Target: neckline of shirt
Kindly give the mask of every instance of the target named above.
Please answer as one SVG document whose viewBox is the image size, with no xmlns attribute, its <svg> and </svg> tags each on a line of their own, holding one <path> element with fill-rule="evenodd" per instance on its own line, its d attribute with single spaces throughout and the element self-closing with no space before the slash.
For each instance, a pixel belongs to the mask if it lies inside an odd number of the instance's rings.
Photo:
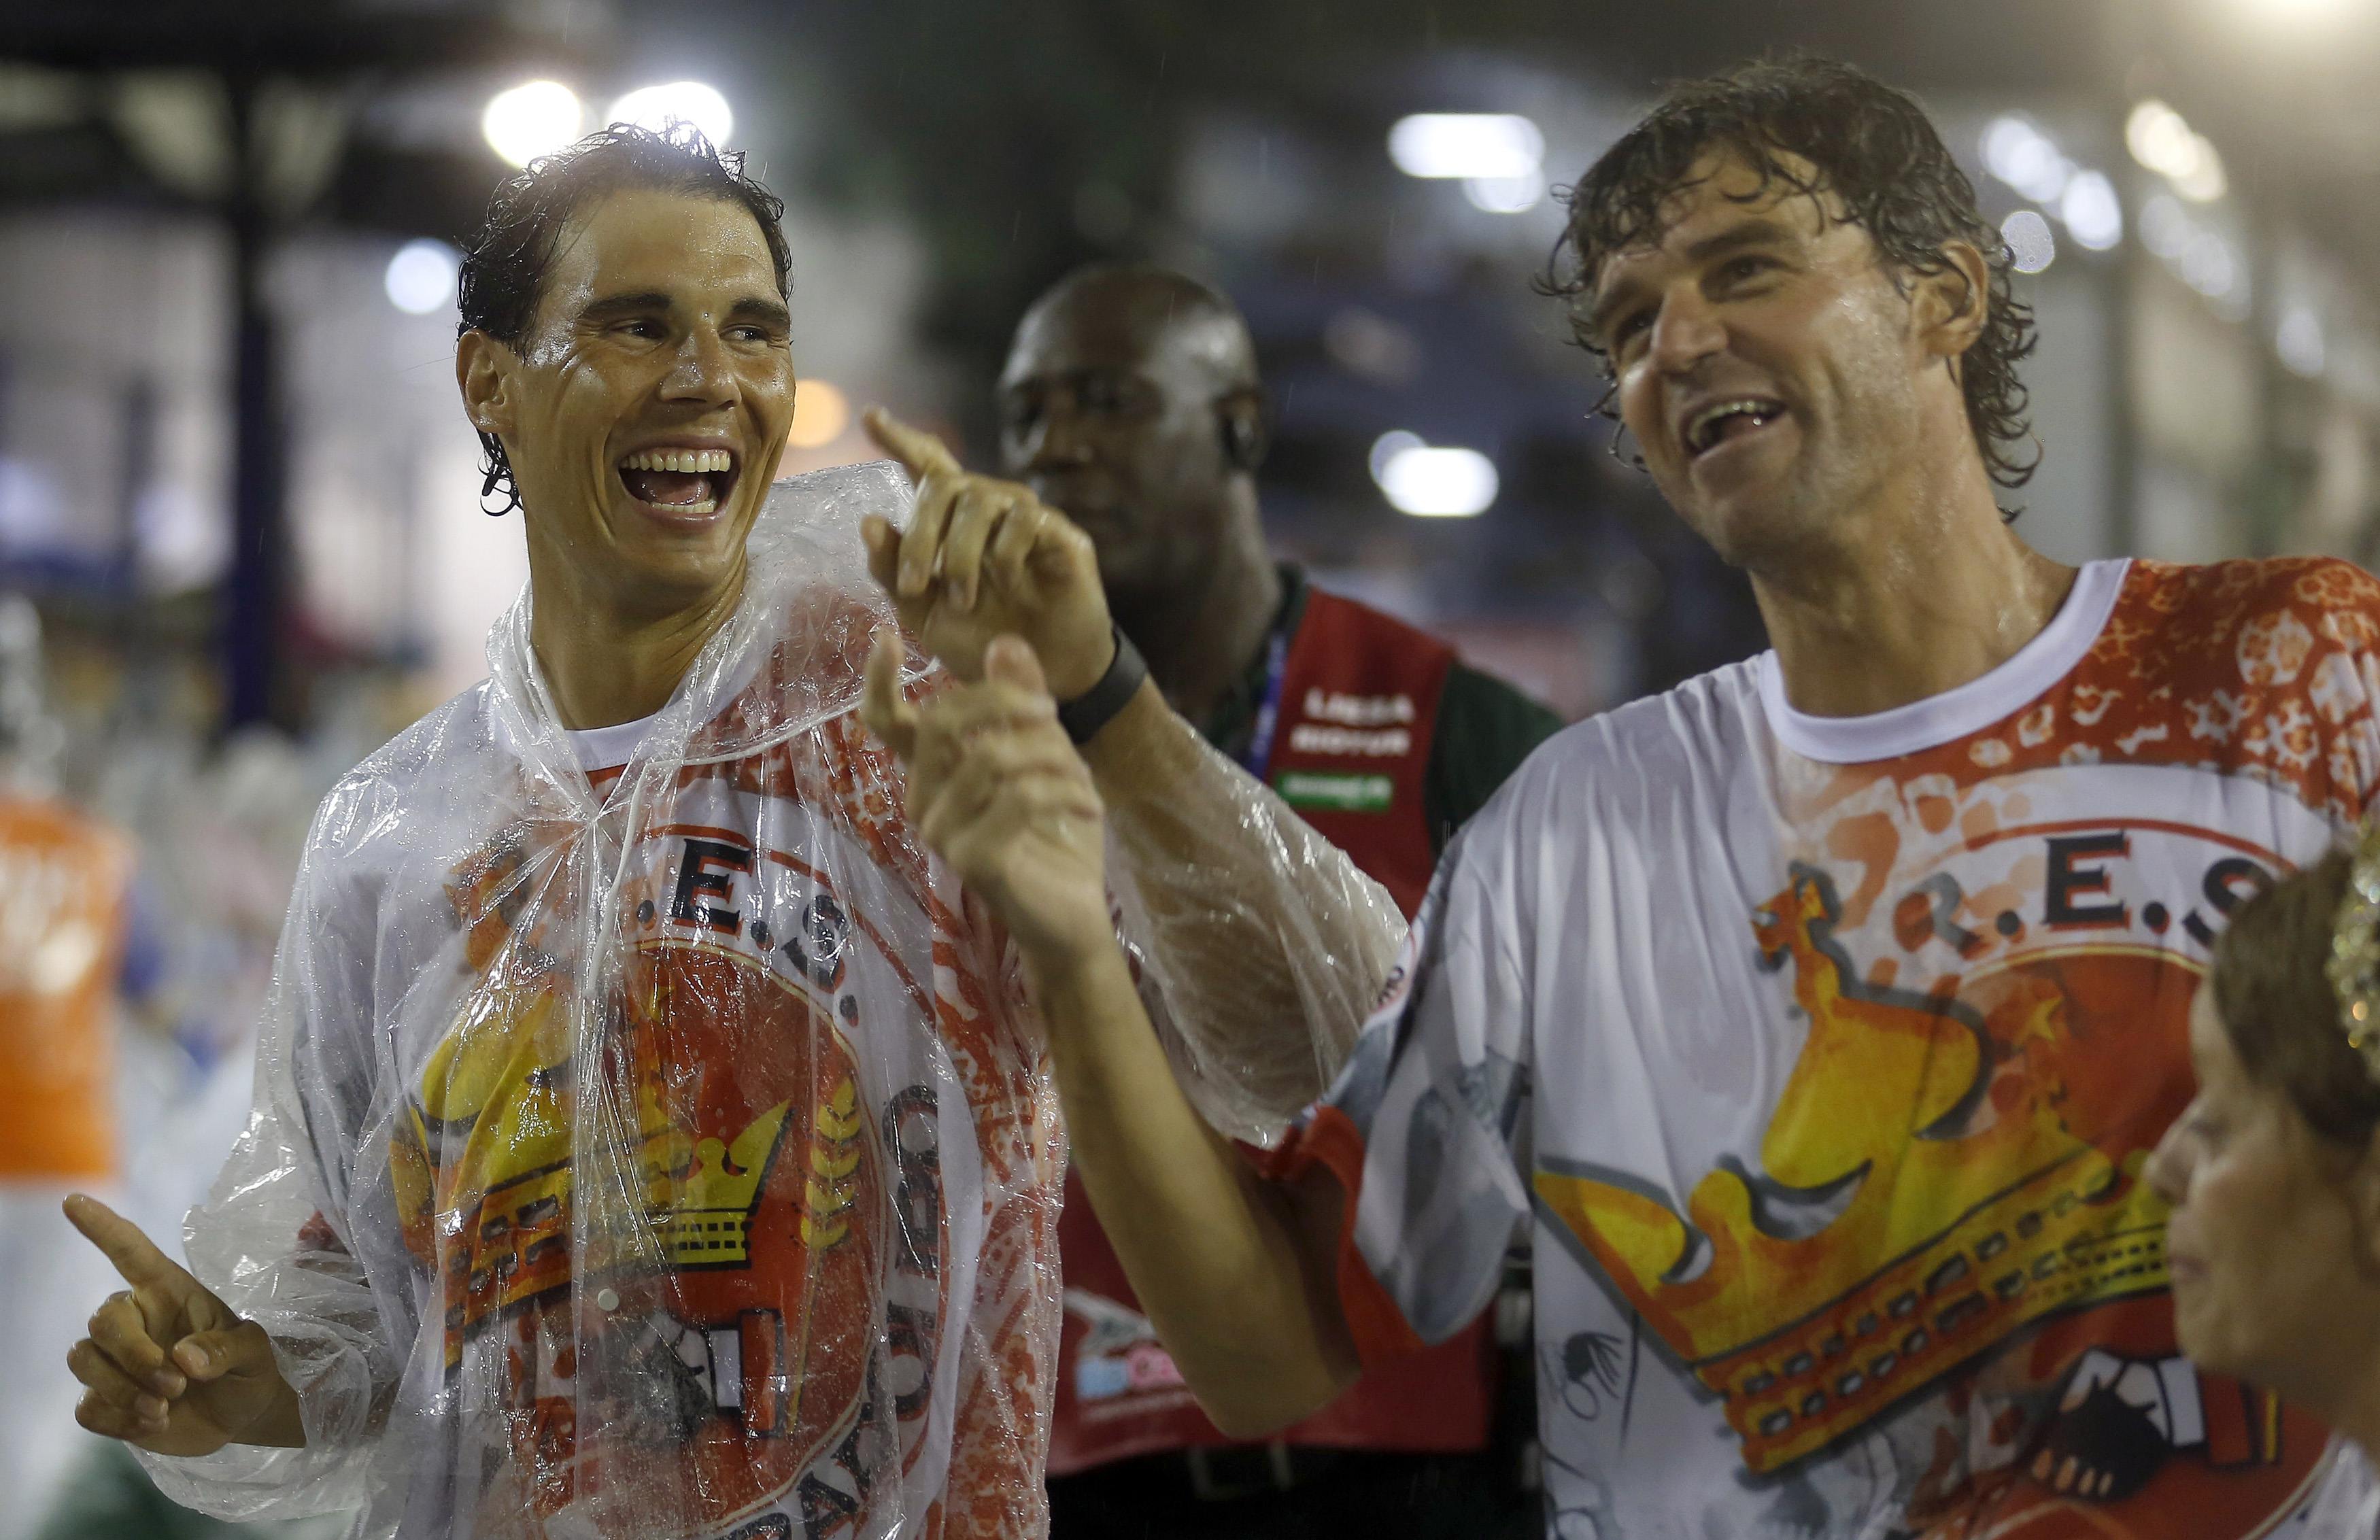
<svg viewBox="0 0 2380 1540">
<path fill-rule="evenodd" d="M 634 759 L 655 723 L 678 703 L 678 696 L 686 686 L 683 679 L 669 701 L 651 714 L 629 721 L 586 729 L 564 731 L 580 771 L 588 774 L 622 769 Z M 766 657 L 765 649 L 759 657 L 748 656 L 737 661 L 735 685 L 720 693 L 721 709 L 739 698 L 750 686 Z"/>
<path fill-rule="evenodd" d="M 565 730 L 578 767 L 584 773 L 618 768 L 628 763 L 655 722 L 670 709 L 666 705 L 658 711 L 634 721 L 589 729 Z"/>
<path fill-rule="evenodd" d="M 1807 758 L 1828 763 L 1860 763 L 1891 758 L 1937 746 L 1997 723 L 2051 687 L 2082 660 L 2098 639 L 2122 591 L 2131 564 L 2129 557 L 2091 562 L 2081 567 L 2072 588 L 2046 626 L 2009 659 L 1986 673 L 1946 692 L 1877 713 L 1850 717 L 1819 716 L 1797 710 L 1787 699 L 1776 652 L 1767 650 L 1756 659 L 1760 697 L 1770 728 L 1786 746 Z"/>
</svg>

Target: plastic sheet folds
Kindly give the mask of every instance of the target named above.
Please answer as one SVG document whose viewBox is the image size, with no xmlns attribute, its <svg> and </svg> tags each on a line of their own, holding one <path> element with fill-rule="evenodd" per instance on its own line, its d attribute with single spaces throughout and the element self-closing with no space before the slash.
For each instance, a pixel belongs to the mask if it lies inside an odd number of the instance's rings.
<svg viewBox="0 0 2380 1540">
<path fill-rule="evenodd" d="M 1005 932 L 918 845 L 903 819 L 900 769 L 856 716 L 870 634 L 891 612 L 866 576 L 860 519 L 907 515 L 907 482 L 883 462 L 782 483 L 753 530 L 744 600 L 616 776 L 580 764 L 534 662 L 526 595 L 491 633 L 491 677 L 408 730 L 340 782 L 318 813 L 280 944 L 249 1126 L 187 1237 L 198 1276 L 268 1329 L 302 1404 L 308 1447 L 145 1461 L 176 1499 L 232 1519 L 359 1510 L 357 1534 L 431 1537 L 735 1537 L 1038 1536 L 1060 1294 L 1056 1231 L 1064 1148 L 1042 1042 Z M 1182 726 L 1150 748 L 1165 794 L 1115 808 L 1112 870 L 1121 925 L 1160 1031 L 1194 1101 L 1223 1131 L 1262 1142 L 1328 1081 L 1352 1040 L 1404 928 L 1389 897 L 1259 786 Z"/>
<path fill-rule="evenodd" d="M 146 1461 L 169 1496 L 228 1518 L 361 1509 L 358 1534 L 432 1536 L 844 1536 L 1038 1534 L 1045 1525 L 1040 1479 L 1058 1304 L 1054 1228 L 1063 1161 L 1054 1097 L 1004 936 L 920 850 L 901 819 L 899 770 L 855 716 L 871 628 L 890 615 L 866 577 L 859 518 L 906 514 L 906 482 L 882 464 L 819 474 L 777 488 L 754 531 L 745 598 L 616 780 L 582 770 L 533 661 L 526 596 L 492 632 L 489 679 L 414 726 L 345 778 L 319 811 L 281 943 L 250 1123 L 188 1238 L 198 1275 L 268 1328 L 303 1405 L 308 1448 Z"/>
</svg>

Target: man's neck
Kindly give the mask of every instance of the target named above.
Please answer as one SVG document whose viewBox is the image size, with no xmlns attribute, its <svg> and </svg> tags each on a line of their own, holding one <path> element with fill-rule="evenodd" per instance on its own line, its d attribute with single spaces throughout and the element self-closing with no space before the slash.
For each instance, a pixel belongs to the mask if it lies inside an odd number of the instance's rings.
<svg viewBox="0 0 2380 1540">
<path fill-rule="evenodd" d="M 1957 688 L 2003 663 L 2043 630 L 2064 600 L 2077 573 L 2029 548 L 2001 519 L 1978 464 L 1971 483 L 1950 491 L 1899 487 L 1833 526 L 1846 535 L 1820 552 L 1796 552 L 1789 562 L 1755 564 L 1752 580 L 1791 704 L 1815 716 L 1861 716 L 1899 707 Z"/>
<path fill-rule="evenodd" d="M 1248 672 L 1263 650 L 1283 594 L 1281 577 L 1264 544 L 1252 511 L 1236 537 L 1226 540 L 1204 582 L 1185 588 L 1145 595 L 1117 595 L 1118 622 L 1146 659 L 1150 673 L 1170 705 L 1192 722 L 1205 722 L 1232 685 Z"/>
<path fill-rule="evenodd" d="M 613 725 L 648 717 L 666 706 L 704 646 L 733 613 L 741 595 L 744 576 L 740 565 L 728 584 L 684 609 L 658 613 L 630 612 L 565 583 L 537 583 L 533 565 L 532 643 L 563 726 L 573 731 Z"/>
</svg>

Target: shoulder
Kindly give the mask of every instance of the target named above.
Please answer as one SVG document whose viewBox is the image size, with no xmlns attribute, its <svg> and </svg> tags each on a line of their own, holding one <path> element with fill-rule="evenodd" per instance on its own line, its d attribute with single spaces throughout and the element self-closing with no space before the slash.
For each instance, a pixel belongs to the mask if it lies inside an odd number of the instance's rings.
<svg viewBox="0 0 2380 1540">
<path fill-rule="evenodd" d="M 495 734 L 486 695 L 491 686 L 483 680 L 414 722 L 341 776 L 318 806 L 306 843 L 306 860 L 317 877 L 327 877 L 350 867 L 393 865 L 395 855 L 421 848 L 427 797 L 451 795 L 450 781 L 463 766 L 485 762 Z"/>
<path fill-rule="evenodd" d="M 2314 556 L 2239 559 L 2199 565 L 2139 561 L 2115 619 L 2134 633 L 2163 632 L 2196 644 L 2190 650 L 2235 662 L 2248 684 L 2267 683 L 2292 673 L 2320 642 L 2363 650 L 2380 637 L 2380 580 L 2341 558 Z"/>
<path fill-rule="evenodd" d="M 1645 831 L 1718 809 L 1738 770 L 1749 762 L 1760 711 L 1757 658 L 1732 663 L 1555 732 L 1535 749 L 1472 820 L 1476 837 L 1464 843 L 1466 851 L 1532 856 L 1556 847 L 1574 856 L 1612 831 Z"/>
</svg>

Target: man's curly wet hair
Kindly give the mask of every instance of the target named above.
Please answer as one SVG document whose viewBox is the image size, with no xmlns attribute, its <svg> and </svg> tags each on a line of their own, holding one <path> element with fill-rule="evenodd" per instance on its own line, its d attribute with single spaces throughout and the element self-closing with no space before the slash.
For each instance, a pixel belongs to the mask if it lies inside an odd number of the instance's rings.
<svg viewBox="0 0 2380 1540">
<path fill-rule="evenodd" d="M 532 164 L 495 189 L 481 231 L 462 257 L 458 280 L 459 333 L 478 330 L 517 351 L 527 340 L 564 231 L 580 211 L 601 197 L 625 189 L 655 190 L 737 203 L 752 214 L 769 249 L 780 297 L 789 297 L 790 249 L 781 227 L 783 203 L 745 171 L 742 152 L 720 152 L 700 133 L 681 124 L 662 132 L 615 123 Z M 483 509 L 497 515 L 520 506 L 518 489 L 501 442 L 482 430 Z M 501 491 L 505 502 L 489 508 L 486 499 Z"/>
<path fill-rule="evenodd" d="M 1675 86 L 1657 108 L 1600 158 L 1567 195 L 1570 219 L 1542 288 L 1571 300 L 1573 338 L 1600 359 L 1606 353 L 1585 329 L 1585 308 L 1605 262 L 1619 251 L 1658 242 L 1671 218 L 1670 197 L 1694 182 L 1696 167 L 1710 152 L 1726 152 L 1760 173 L 1761 186 L 1746 202 L 1780 182 L 1866 231 L 1890 270 L 1916 276 L 1942 272 L 1946 241 L 1967 241 L 1984 255 L 1989 273 L 1985 328 L 1955 365 L 1975 440 L 1993 481 L 2011 489 L 2026 482 L 2039 460 L 2026 417 L 2028 395 L 2016 369 L 2036 343 L 2032 309 L 2011 294 L 2011 257 L 2002 237 L 1978 211 L 1973 188 L 1915 100 L 1846 64 L 1798 55 L 1751 63 L 1709 79 Z M 1789 153 L 1815 169 L 1809 176 L 1779 158 Z"/>
</svg>

